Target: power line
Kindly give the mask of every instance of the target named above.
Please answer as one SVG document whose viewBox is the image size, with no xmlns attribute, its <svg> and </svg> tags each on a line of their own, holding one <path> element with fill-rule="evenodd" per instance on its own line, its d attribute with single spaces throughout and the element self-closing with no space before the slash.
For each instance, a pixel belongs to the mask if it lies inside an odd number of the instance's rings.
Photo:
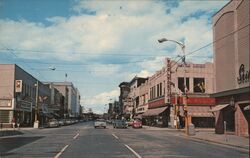
<svg viewBox="0 0 250 158">
<path fill-rule="evenodd" d="M 60 53 L 71 53 L 69 52 L 73 53 L 70 55 L 77 54 L 81 54 L 95 56 L 103 56 L 101 55 L 106 56 L 137 56 L 142 57 L 146 56 L 150 57 L 161 56 L 165 56 L 165 54 L 136 54 L 136 52 L 138 53 L 139 51 L 131 51 L 135 53 L 131 54 L 127 54 L 121 53 L 118 52 L 125 52 L 121 50 L 117 51 L 113 51 L 117 53 L 96 53 L 96 54 L 84 52 L 85 51 L 60 51 L 44 50 L 33 50 L 17 49 L 12 49 L 4 48 L 6 49 L 0 48 L 0 51 L 11 51 L 9 50 L 15 51 L 15 54 L 21 54 L 38 53 L 43 54 Z M 127 50 L 126 52 L 128 52 Z M 140 52 L 142 52 L 141 50 Z"/>
<path fill-rule="evenodd" d="M 204 46 L 197 49 L 188 53 L 187 55 L 186 53 L 186 56 L 190 55 L 199 51 L 200 50 L 205 48 L 215 43 L 224 39 L 229 36 L 230 36 L 235 33 L 247 27 L 248 26 L 250 25 L 248 24 L 244 26 L 234 31 L 233 31 L 230 33 L 212 42 L 205 45 Z"/>
<path fill-rule="evenodd" d="M 14 52 L 10 49 L 9 50 L 11 51 L 9 51 L 14 57 L 18 58 Z M 35 71 L 33 68 L 24 62 L 22 63 L 31 69 L 31 70 Z M 36 71 L 40 76 L 41 77 L 45 80 L 47 80 L 39 73 L 41 72 Z M 4 45 L 0 44 L 7 49 L 9 49 L 4 46 Z"/>
</svg>

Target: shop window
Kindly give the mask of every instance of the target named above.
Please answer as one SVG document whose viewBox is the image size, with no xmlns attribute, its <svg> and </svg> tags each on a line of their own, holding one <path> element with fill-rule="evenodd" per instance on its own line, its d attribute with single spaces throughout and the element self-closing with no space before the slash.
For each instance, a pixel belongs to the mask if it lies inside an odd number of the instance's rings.
<svg viewBox="0 0 250 158">
<path fill-rule="evenodd" d="M 182 77 L 178 77 L 178 87 L 183 93 L 184 91 L 184 78 Z M 187 92 L 189 89 L 189 78 L 186 78 L 186 82 Z"/>
<path fill-rule="evenodd" d="M 194 78 L 193 87 L 194 94 L 195 93 L 205 93 L 205 79 L 203 78 Z"/>
<path fill-rule="evenodd" d="M 10 117 L 11 115 L 10 111 L 6 110 L 0 110 L 0 117 L 1 123 L 7 123 L 11 122 L 10 118 L 12 117 Z"/>
</svg>

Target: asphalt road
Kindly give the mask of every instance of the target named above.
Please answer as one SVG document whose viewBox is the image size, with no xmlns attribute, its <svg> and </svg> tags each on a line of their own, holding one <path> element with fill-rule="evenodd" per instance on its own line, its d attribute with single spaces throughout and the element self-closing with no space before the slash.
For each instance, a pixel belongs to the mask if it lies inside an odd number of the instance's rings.
<svg viewBox="0 0 250 158">
<path fill-rule="evenodd" d="M 93 122 L 86 122 L 68 126 L 64 126 L 60 128 L 56 128 L 33 130 L 30 133 L 14 137 L 6 138 L 0 138 L 0 157 L 25 157 L 49 157 L 56 158 L 60 157 L 65 158 L 110 158 L 114 157 L 121 158 L 141 158 L 139 157 L 148 158 L 188 158 L 186 157 L 195 158 L 220 158 L 224 157 L 231 158 L 249 158 L 248 152 L 236 149 L 237 148 L 230 148 L 201 141 L 194 141 L 188 138 L 182 137 L 176 133 L 168 131 L 163 131 L 140 129 L 114 129 L 110 126 L 106 129 L 94 129 Z"/>
</svg>

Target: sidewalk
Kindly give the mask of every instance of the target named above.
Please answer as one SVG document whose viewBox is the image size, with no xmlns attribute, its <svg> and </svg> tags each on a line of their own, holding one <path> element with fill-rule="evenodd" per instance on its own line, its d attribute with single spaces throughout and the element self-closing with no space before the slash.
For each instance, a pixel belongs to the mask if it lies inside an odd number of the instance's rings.
<svg viewBox="0 0 250 158">
<path fill-rule="evenodd" d="M 212 128 L 196 128 L 195 131 L 196 131 L 195 135 L 191 136 L 186 135 L 185 133 L 185 129 L 181 129 L 165 128 L 152 127 L 148 126 L 143 126 L 144 129 L 148 130 L 152 130 L 169 131 L 174 131 L 179 133 L 179 136 L 185 137 L 190 139 L 194 139 L 214 143 L 231 146 L 231 147 L 235 147 L 249 150 L 249 138 L 238 136 L 231 134 L 223 135 L 225 134 L 215 134 L 214 129 Z"/>
<path fill-rule="evenodd" d="M 200 129 L 196 129 L 196 134 L 193 136 L 189 136 L 189 137 L 205 141 L 231 146 L 245 149 L 249 149 L 249 138 L 238 136 L 237 136 L 233 134 L 226 134 L 228 135 L 222 134 L 215 134 L 214 129 L 210 129 L 204 130 Z"/>
<path fill-rule="evenodd" d="M 35 130 L 38 130 L 31 127 L 30 128 L 26 127 L 24 128 L 18 128 L 20 129 L 16 128 L 15 129 L 11 128 L 6 128 L 0 129 L 0 138 L 2 138 L 12 136 L 21 135 L 26 134 L 35 133 Z"/>
</svg>

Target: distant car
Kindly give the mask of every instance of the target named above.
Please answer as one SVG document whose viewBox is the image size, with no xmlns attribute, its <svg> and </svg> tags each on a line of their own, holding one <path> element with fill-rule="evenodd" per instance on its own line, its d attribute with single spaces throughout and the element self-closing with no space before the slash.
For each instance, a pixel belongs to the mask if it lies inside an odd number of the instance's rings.
<svg viewBox="0 0 250 158">
<path fill-rule="evenodd" d="M 59 127 L 59 122 L 55 119 L 51 119 L 50 121 L 49 119 L 48 126 L 49 127 Z"/>
<path fill-rule="evenodd" d="M 129 120 L 131 121 L 126 121 L 127 125 L 128 126 L 132 126 L 133 124 L 133 120 Z"/>
<path fill-rule="evenodd" d="M 106 121 L 108 124 L 112 124 L 112 120 L 108 120 Z"/>
<path fill-rule="evenodd" d="M 106 121 L 102 119 L 99 119 L 94 122 L 94 126 L 95 128 L 99 127 L 106 128 L 107 124 L 106 126 Z"/>
<path fill-rule="evenodd" d="M 59 125 L 62 126 L 66 125 L 66 120 L 65 119 L 61 119 L 59 120 L 58 121 Z"/>
<path fill-rule="evenodd" d="M 113 127 L 116 128 L 127 128 L 127 124 L 125 120 L 115 120 L 113 124 Z"/>
<path fill-rule="evenodd" d="M 134 128 L 142 128 L 142 122 L 139 120 L 134 120 L 132 126 Z"/>
<path fill-rule="evenodd" d="M 67 125 L 73 124 L 72 123 L 70 119 L 68 119 L 64 122 L 66 122 L 66 126 Z"/>
</svg>

